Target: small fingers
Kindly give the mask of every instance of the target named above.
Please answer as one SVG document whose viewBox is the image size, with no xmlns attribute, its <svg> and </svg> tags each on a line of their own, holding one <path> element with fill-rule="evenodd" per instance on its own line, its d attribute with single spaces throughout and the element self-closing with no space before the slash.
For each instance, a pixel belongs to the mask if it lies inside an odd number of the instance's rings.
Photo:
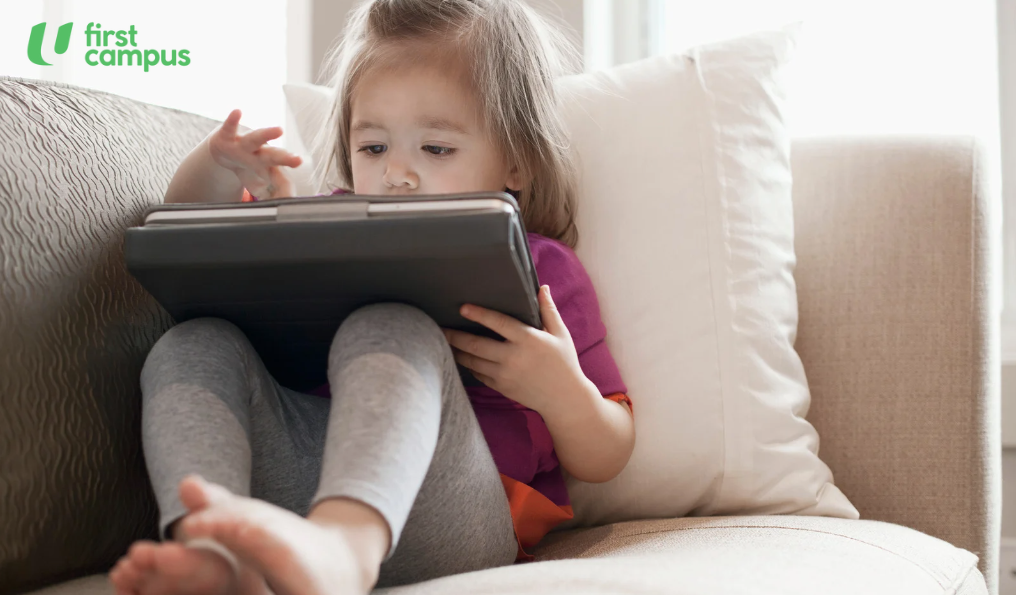
<svg viewBox="0 0 1016 595">
<path fill-rule="evenodd" d="M 262 146 L 258 153 L 262 164 L 269 166 L 280 166 L 298 167 L 302 162 L 302 158 L 280 147 L 266 146 Z"/>
<path fill-rule="evenodd" d="M 238 176 L 246 189 L 260 201 L 294 196 L 294 186 L 278 166 L 277 167 L 260 168 L 256 171 L 246 170 Z"/>
<path fill-rule="evenodd" d="M 254 130 L 244 135 L 241 139 L 240 143 L 250 150 L 256 150 L 270 140 L 278 138 L 283 134 L 282 128 L 278 126 L 274 127 L 262 128 Z"/>
<path fill-rule="evenodd" d="M 475 371 L 471 371 L 474 377 L 479 380 L 487 386 L 496 390 L 496 385 L 497 383 L 495 379 L 491 377 Z"/>
<path fill-rule="evenodd" d="M 527 337 L 525 330 L 530 327 L 503 313 L 467 303 L 460 308 L 460 314 L 465 318 L 478 323 L 497 333 L 509 341 L 520 341 Z"/>
<path fill-rule="evenodd" d="M 450 345 L 462 351 L 473 354 L 488 360 L 495 361 L 499 361 L 503 359 L 504 351 L 509 347 L 502 342 L 470 333 L 449 329 L 442 329 L 447 340 Z"/>
<path fill-rule="evenodd" d="M 238 126 L 242 115 L 240 109 L 233 109 L 222 124 L 221 129 L 222 133 L 226 135 L 230 138 L 236 137 L 238 130 Z"/>
<path fill-rule="evenodd" d="M 495 376 L 498 369 L 498 364 L 455 348 L 453 350 L 454 360 L 471 371 L 477 373 L 490 377 Z"/>
<path fill-rule="evenodd" d="M 291 182 L 278 167 L 273 167 L 269 169 L 270 181 L 270 185 L 273 190 L 273 194 L 272 198 L 285 197 L 291 197 L 295 195 Z"/>
</svg>

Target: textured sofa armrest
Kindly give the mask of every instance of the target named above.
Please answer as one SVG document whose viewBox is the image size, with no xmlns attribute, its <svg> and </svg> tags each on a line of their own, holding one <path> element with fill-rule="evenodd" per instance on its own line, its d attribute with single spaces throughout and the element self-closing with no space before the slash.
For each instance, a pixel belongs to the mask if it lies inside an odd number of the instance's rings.
<svg viewBox="0 0 1016 595">
<path fill-rule="evenodd" d="M 792 147 L 799 324 L 796 346 L 804 363 L 813 397 L 808 417 L 821 433 L 821 457 L 832 467 L 836 482 L 858 508 L 862 517 L 901 524 L 943 539 L 977 554 L 992 592 L 996 592 L 1001 499 L 1001 462 L 997 282 L 991 189 L 982 146 L 969 137 L 844 138 L 798 139 Z"/>
</svg>

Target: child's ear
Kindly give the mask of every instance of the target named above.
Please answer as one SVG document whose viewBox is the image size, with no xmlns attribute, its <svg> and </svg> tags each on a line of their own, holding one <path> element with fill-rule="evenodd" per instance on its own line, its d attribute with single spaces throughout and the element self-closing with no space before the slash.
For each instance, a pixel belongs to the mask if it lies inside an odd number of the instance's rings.
<svg viewBox="0 0 1016 595">
<path fill-rule="evenodd" d="M 506 185 L 510 190 L 520 191 L 524 185 L 524 180 L 517 166 L 513 166 L 510 171 L 507 178 Z"/>
</svg>

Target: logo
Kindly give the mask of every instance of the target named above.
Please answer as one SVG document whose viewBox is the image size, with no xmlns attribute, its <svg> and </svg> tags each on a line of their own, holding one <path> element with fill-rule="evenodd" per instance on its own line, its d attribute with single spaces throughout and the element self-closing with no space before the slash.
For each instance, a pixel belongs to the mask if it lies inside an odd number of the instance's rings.
<svg viewBox="0 0 1016 595">
<path fill-rule="evenodd" d="M 36 25 L 32 28 L 27 51 L 29 59 L 34 63 L 38 65 L 48 66 L 51 65 L 42 58 L 41 53 L 46 26 L 45 22 Z M 54 48 L 54 52 L 58 55 L 65 53 L 68 48 L 73 22 L 60 26 Z"/>
<path fill-rule="evenodd" d="M 84 33 L 86 47 L 102 49 L 89 49 L 84 56 L 86 64 L 90 66 L 141 66 L 146 73 L 152 66 L 186 66 L 190 64 L 191 58 L 187 49 L 171 50 L 138 49 L 136 38 L 138 31 L 133 24 L 126 30 L 102 29 L 101 24 L 89 22 Z M 43 22 L 32 27 L 27 50 L 28 59 L 39 66 L 51 66 L 41 57 L 47 23 Z M 54 47 L 55 54 L 60 55 L 64 54 L 69 46 L 73 25 L 72 21 L 59 27 Z M 118 49 L 110 47 L 111 42 L 115 44 Z"/>
</svg>

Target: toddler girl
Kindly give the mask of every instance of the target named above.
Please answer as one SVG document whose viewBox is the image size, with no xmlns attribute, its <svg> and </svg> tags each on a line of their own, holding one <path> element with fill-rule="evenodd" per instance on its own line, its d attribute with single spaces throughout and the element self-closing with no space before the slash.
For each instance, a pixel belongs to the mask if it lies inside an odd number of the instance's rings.
<svg viewBox="0 0 1016 595">
<path fill-rule="evenodd" d="M 535 329 L 503 314 L 466 304 L 461 315 L 499 333 L 503 342 L 442 328 L 420 310 L 403 304 L 381 303 L 358 309 L 341 324 L 330 347 L 326 386 L 306 394 L 277 384 L 238 327 L 219 319 L 196 319 L 172 327 L 153 347 L 141 373 L 143 450 L 160 511 L 160 543 L 136 542 L 109 575 L 118 593 L 268 593 L 301 595 L 354 593 L 533 559 L 528 551 L 554 526 L 573 516 L 562 471 L 586 482 L 604 482 L 619 474 L 635 445 L 631 402 L 606 344 L 596 294 L 574 251 L 575 172 L 556 105 L 555 79 L 575 57 L 568 40 L 519 0 L 371 0 L 353 10 L 343 38 L 330 57 L 336 101 L 322 139 L 322 162 L 337 167 L 340 182 L 356 193 L 385 195 L 510 191 L 520 203 L 541 287 L 539 298 L 544 329 Z M 282 134 L 279 127 L 240 133 L 237 109 L 183 161 L 167 192 L 166 203 L 202 196 L 211 203 L 293 196 L 293 188 L 282 168 L 300 165 L 300 158 L 265 142 Z M 484 386 L 464 388 L 455 362 L 469 369 Z M 333 168 L 322 168 L 317 179 L 327 180 Z"/>
</svg>

